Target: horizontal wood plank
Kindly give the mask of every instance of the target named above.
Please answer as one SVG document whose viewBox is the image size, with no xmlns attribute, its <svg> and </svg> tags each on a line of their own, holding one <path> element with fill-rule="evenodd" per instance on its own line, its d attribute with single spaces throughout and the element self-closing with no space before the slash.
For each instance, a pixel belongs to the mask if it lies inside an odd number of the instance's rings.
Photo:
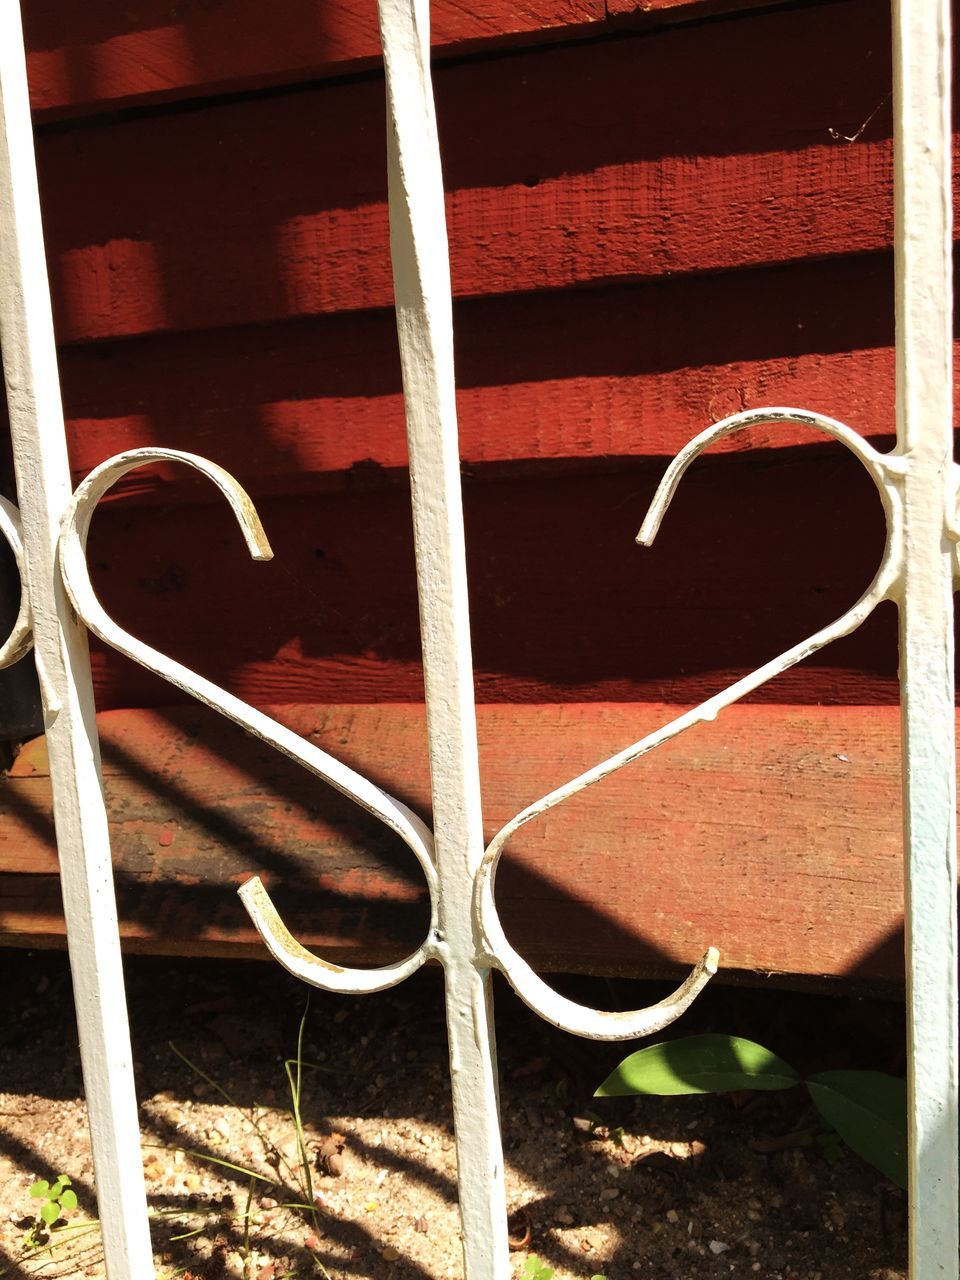
<svg viewBox="0 0 960 1280">
<path fill-rule="evenodd" d="M 284 0 L 283 5 L 267 6 L 260 0 L 195 0 L 173 7 L 164 0 L 137 0 L 121 6 L 113 0 L 94 0 L 82 5 L 69 5 L 60 0 L 30 0 L 24 14 L 32 107 L 37 111 L 78 114 L 172 98 L 192 97 L 353 73 L 377 64 L 381 55 L 376 5 L 349 0 L 318 4 L 308 0 Z M 441 56 L 485 47 L 576 38 L 606 27 L 604 0 L 488 0 L 471 6 L 439 0 L 430 6 L 433 49 Z"/>
<path fill-rule="evenodd" d="M 77 115 L 157 101 L 192 97 L 353 73 L 379 63 L 380 47 L 375 5 L 349 0 L 318 4 L 308 0 L 285 0 L 282 5 L 267 6 L 258 0 L 192 0 L 172 6 L 165 0 L 135 0 L 121 5 L 112 0 L 89 0 L 81 5 L 60 0 L 26 0 L 24 10 L 31 102 L 37 112 Z M 487 0 L 469 5 L 437 0 L 431 6 L 431 38 L 436 57 L 521 44 L 536 44 L 603 33 L 618 25 L 675 21 L 755 6 L 760 0 L 621 0 L 606 6 L 602 0 Z"/>
<path fill-rule="evenodd" d="M 802 8 L 440 68 L 435 81 L 445 163 L 454 289 L 458 296 L 481 296 L 747 267 L 886 248 L 891 242 L 892 215 L 888 29 L 885 9 L 873 0 L 846 0 L 839 4 Z M 56 128 L 39 138 L 39 161 L 59 333 L 64 342 L 252 323 L 392 305 L 385 190 L 382 82 L 370 80 L 119 120 L 93 128 Z M 842 140 L 869 118 L 855 145 Z M 766 91 L 757 91 L 756 67 L 764 69 Z"/>
<path fill-rule="evenodd" d="M 723 970 L 897 981 L 902 973 L 901 832 L 899 810 L 899 714 L 896 708 L 737 707 L 524 828 L 514 839 L 498 882 L 498 902 L 514 944 L 540 968 L 639 975 L 673 971 L 694 961 L 708 944 L 720 946 Z M 170 952 L 260 954 L 234 890 L 249 874 L 263 875 L 304 942 L 340 962 L 377 962 L 413 947 L 426 921 L 423 884 L 411 856 L 373 820 L 260 744 L 202 710 L 108 712 L 99 718 L 124 940 L 131 948 Z M 675 715 L 676 707 L 647 705 L 481 706 L 478 722 L 488 836 L 527 802 Z M 42 739 L 28 744 L 0 788 L 0 939 L 52 943 L 62 938 L 50 828 L 49 782 Z M 347 760 L 426 814 L 429 800 L 423 715 L 420 706 L 342 707 L 277 707 L 280 720 Z"/>
<path fill-rule="evenodd" d="M 807 636 L 848 608 L 868 583 L 881 556 L 885 531 L 878 494 L 864 469 L 841 445 L 702 458 L 682 484 L 654 548 L 637 548 L 635 536 L 664 464 L 622 459 L 614 464 L 555 466 L 466 482 L 464 502 L 478 694 L 483 701 L 695 701 Z M 126 628 L 255 703 L 417 701 L 423 694 L 409 498 L 402 475 L 368 488 L 358 483 L 335 493 L 266 496 L 257 505 L 276 555 L 268 564 L 249 561 L 226 503 L 147 507 L 122 500 L 104 506 L 94 521 L 88 559 L 104 604 Z M 874 702 L 896 700 L 896 627 L 891 605 L 866 627 L 770 685 L 761 695 L 779 701 Z M 97 645 L 92 654 L 101 708 L 166 704 L 172 693 L 137 666 Z"/>
<path fill-rule="evenodd" d="M 876 255 L 797 266 L 611 288 L 460 302 L 455 313 L 461 457 L 468 466 L 528 460 L 672 455 L 707 424 L 731 412 L 771 404 L 794 404 L 831 414 L 870 436 L 892 435 L 894 412 L 892 260 Z M 257 495 L 299 488 L 317 476 L 335 484 L 339 472 L 406 467 L 407 457 L 395 322 L 391 312 L 369 312 L 263 328 L 251 327 L 67 347 L 61 365 L 72 465 L 77 478 L 116 451 L 154 442 L 201 453 L 228 467 Z M 817 432 L 779 427 L 752 433 L 753 446 L 781 447 L 821 442 Z M 744 439 L 732 436 L 717 449 L 742 450 Z"/>
</svg>

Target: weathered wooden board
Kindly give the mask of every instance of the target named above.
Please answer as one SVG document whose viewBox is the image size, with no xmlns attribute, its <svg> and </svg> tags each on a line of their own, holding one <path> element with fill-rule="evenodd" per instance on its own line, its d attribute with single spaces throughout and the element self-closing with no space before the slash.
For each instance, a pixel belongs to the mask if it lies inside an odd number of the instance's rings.
<svg viewBox="0 0 960 1280">
<path fill-rule="evenodd" d="M 37 111 L 83 113 L 161 99 L 189 97 L 348 73 L 377 64 L 380 52 L 375 6 L 356 0 L 337 0 L 336 4 L 299 0 L 267 5 L 261 0 L 194 0 L 172 6 L 165 0 L 137 0 L 121 5 L 114 0 L 95 0 L 69 5 L 60 0 L 26 0 L 24 11 L 32 105 Z M 606 6 L 602 0 L 491 0 L 467 6 L 439 0 L 431 6 L 432 42 L 439 57 L 509 44 L 540 43 L 602 32 L 611 24 L 675 20 L 755 6 L 760 0 L 621 0 Z"/>
<path fill-rule="evenodd" d="M 703 726 L 518 832 L 498 882 L 498 899 L 511 939 L 539 967 L 648 975 L 691 963 L 709 943 L 720 947 L 727 972 L 757 971 L 895 981 L 901 976 L 901 843 L 899 805 L 899 714 L 896 708 L 745 707 L 731 709 L 715 726 Z M 234 890 L 251 873 L 261 874 L 286 908 L 302 939 L 339 961 L 377 961 L 413 946 L 425 922 L 424 889 L 412 857 L 374 821 L 278 756 L 203 710 L 111 712 L 100 717 L 123 932 L 131 949 L 255 954 L 258 948 Z M 481 759 L 488 835 L 530 800 L 673 716 L 675 706 L 570 705 L 480 708 Z M 0 941 L 49 945 L 61 941 L 43 739 L 29 743 L 0 787 Z M 360 768 L 426 814 L 430 804 L 421 706 L 277 707 L 278 718 Z"/>
<path fill-rule="evenodd" d="M 381 55 L 376 6 L 357 0 L 317 3 L 312 0 L 289 0 L 269 5 L 260 0 L 193 0 L 172 7 L 166 0 L 139 0 L 120 6 L 113 0 L 92 0 L 82 5 L 66 5 L 60 0 L 31 0 L 24 12 L 32 106 L 36 110 L 89 111 L 166 97 L 187 97 L 353 72 L 375 64 Z M 432 40 L 436 51 L 450 53 L 492 44 L 573 38 L 604 27 L 606 16 L 603 0 L 493 0 L 467 6 L 440 0 L 431 6 Z"/>
<path fill-rule="evenodd" d="M 866 472 L 840 445 L 702 459 L 684 481 L 653 549 L 637 548 L 635 535 L 664 467 L 662 461 L 543 467 L 534 474 L 467 481 L 465 511 L 478 695 L 483 701 L 696 701 L 804 638 L 848 608 L 871 580 L 885 539 L 879 498 Z M 152 507 L 122 502 L 105 505 L 95 518 L 89 557 L 95 583 L 107 608 L 126 628 L 255 703 L 417 701 L 423 696 L 409 501 L 404 476 L 363 476 L 355 485 L 336 493 L 268 496 L 257 504 L 276 556 L 267 564 L 250 562 L 225 502 Z M 762 696 L 778 701 L 879 702 L 896 700 L 896 627 L 892 605 L 857 633 L 769 686 Z M 93 668 L 101 708 L 166 704 L 170 690 L 119 655 L 95 648 Z"/>
<path fill-rule="evenodd" d="M 444 149 L 454 289 L 458 296 L 492 295 L 784 262 L 885 248 L 891 243 L 892 216 L 888 33 L 885 11 L 872 0 L 846 0 L 841 4 L 787 10 L 440 68 L 435 79 Z M 172 112 L 153 112 L 82 128 L 60 126 L 40 136 L 39 156 L 49 252 L 60 336 L 64 342 L 251 323 L 392 305 L 386 220 L 382 82 L 364 80 Z M 871 117 L 855 144 L 841 140 Z"/>
<path fill-rule="evenodd" d="M 731 412 L 767 404 L 795 404 L 834 415 L 870 436 L 892 435 L 894 401 L 892 262 L 882 254 L 835 261 L 620 287 L 460 302 L 455 313 L 462 459 L 470 466 L 530 459 L 672 455 L 710 422 Z M 116 451 L 153 441 L 198 452 L 225 464 L 258 494 L 299 488 L 324 475 L 328 486 L 353 467 L 405 468 L 407 456 L 394 315 L 382 310 L 264 328 L 256 326 L 68 347 L 61 364 L 73 468 L 78 477 Z M 819 433 L 781 428 L 752 433 L 753 445 L 817 444 Z M 743 437 L 731 437 L 716 449 L 743 449 Z"/>
</svg>

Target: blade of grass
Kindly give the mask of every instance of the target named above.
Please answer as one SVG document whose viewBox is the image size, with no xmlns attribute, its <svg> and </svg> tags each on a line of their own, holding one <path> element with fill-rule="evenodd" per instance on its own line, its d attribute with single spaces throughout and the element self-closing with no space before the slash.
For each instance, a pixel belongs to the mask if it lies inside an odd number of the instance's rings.
<svg viewBox="0 0 960 1280">
<path fill-rule="evenodd" d="M 171 1243 L 178 1242 L 192 1238 L 200 1234 L 206 1229 L 204 1224 L 192 1230 L 175 1235 L 171 1235 L 169 1239 Z"/>
<path fill-rule="evenodd" d="M 312 1176 L 306 1146 L 301 1114 L 302 1073 L 303 1067 L 303 1042 L 310 1005 L 310 996 L 308 993 L 298 1030 L 296 1059 L 292 1063 L 288 1060 L 285 1067 L 291 1094 L 292 1110 L 302 1173 L 301 1184 L 304 1190 L 306 1199 L 313 1206 L 312 1213 L 316 1217 Z M 295 1076 L 293 1071 L 291 1066 L 295 1066 Z"/>
<path fill-rule="evenodd" d="M 282 1185 L 277 1179 L 268 1177 L 249 1169 L 213 1156 L 206 1153 L 183 1147 L 165 1149 L 170 1150 L 180 1150 L 191 1157 L 217 1165 L 261 1182 L 273 1187 Z"/>
<path fill-rule="evenodd" d="M 181 1051 L 174 1042 L 168 1041 L 169 1048 L 186 1066 L 213 1089 L 242 1116 L 248 1120 L 267 1149 L 276 1156 L 279 1164 L 283 1164 L 288 1174 L 293 1177 L 295 1171 L 263 1128 L 260 1120 L 252 1109 L 243 1108 L 217 1080 L 206 1072 Z"/>
<path fill-rule="evenodd" d="M 248 1185 L 246 1202 L 243 1215 L 244 1225 L 243 1240 L 244 1256 L 248 1258 L 250 1250 L 250 1213 L 253 1195 L 254 1181 L 251 1177 Z"/>
</svg>

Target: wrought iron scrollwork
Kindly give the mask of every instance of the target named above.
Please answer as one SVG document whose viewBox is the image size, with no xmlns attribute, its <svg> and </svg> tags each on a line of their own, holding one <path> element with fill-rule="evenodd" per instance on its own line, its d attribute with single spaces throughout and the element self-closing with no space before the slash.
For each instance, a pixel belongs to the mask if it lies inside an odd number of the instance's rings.
<svg viewBox="0 0 960 1280">
<path fill-rule="evenodd" d="M 897 454 L 881 454 L 852 429 L 829 417 L 796 409 L 774 408 L 740 413 L 715 424 L 692 440 L 676 457 L 664 475 L 637 538 L 642 545 L 651 545 L 684 472 L 703 451 L 722 437 L 760 424 L 785 423 L 809 427 L 840 440 L 861 462 L 877 486 L 887 519 L 888 534 L 883 556 L 873 580 L 856 603 L 839 618 L 717 694 L 524 808 L 496 834 L 486 850 L 473 886 L 478 943 L 477 964 L 500 968 L 520 996 L 542 1017 L 575 1034 L 600 1039 L 621 1039 L 650 1034 L 671 1023 L 688 1007 L 718 967 L 718 950 L 709 948 L 680 987 L 658 1005 L 625 1013 L 591 1009 L 563 997 L 538 976 L 507 940 L 495 905 L 496 868 L 509 840 L 522 826 L 697 724 L 715 719 L 719 712 L 832 641 L 857 629 L 882 600 L 895 597 L 900 589 L 900 481 L 905 465 Z M 286 968 L 309 983 L 330 990 L 357 993 L 382 989 L 410 976 L 426 959 L 444 959 L 436 932 L 438 882 L 431 831 L 412 810 L 348 766 L 259 711 L 123 630 L 103 609 L 92 586 L 86 562 L 86 544 L 92 515 L 100 499 L 126 472 L 148 463 L 178 462 L 199 471 L 215 484 L 232 508 L 252 558 L 266 560 L 273 554 L 250 497 L 227 471 L 201 457 L 175 450 L 147 448 L 124 452 L 97 467 L 79 486 L 63 518 L 60 557 L 64 585 L 79 616 L 100 639 L 276 748 L 355 801 L 403 839 L 424 871 L 431 901 L 431 927 L 421 946 L 402 962 L 374 969 L 340 968 L 309 952 L 289 933 L 261 881 L 254 877 L 239 890 L 245 907 L 271 953 Z"/>
<path fill-rule="evenodd" d="M 861 462 L 876 484 L 887 519 L 887 541 L 875 578 L 855 604 L 838 619 L 707 700 L 527 806 L 498 832 L 488 847 L 475 884 L 475 907 L 489 961 L 502 970 L 520 997 L 540 1015 L 570 1032 L 599 1039 L 618 1039 L 649 1034 L 663 1028 L 687 1008 L 716 969 L 719 953 L 711 947 L 680 989 L 662 1003 L 646 1010 L 618 1013 L 593 1010 L 562 997 L 531 969 L 508 941 L 500 923 L 494 897 L 497 866 L 509 839 L 525 824 L 652 751 L 697 724 L 713 720 L 724 709 L 821 648 L 858 628 L 880 602 L 897 594 L 901 579 L 900 481 L 905 465 L 897 454 L 881 454 L 847 425 L 822 415 L 798 409 L 774 407 L 743 412 L 717 422 L 689 442 L 666 469 L 636 540 L 643 546 L 651 546 L 684 473 L 696 458 L 720 438 L 761 424 L 782 423 L 810 427 L 840 440 Z"/>
<path fill-rule="evenodd" d="M 304 948 L 288 931 L 261 881 L 256 876 L 239 889 L 244 905 L 271 954 L 292 973 L 313 985 L 332 991 L 359 993 L 385 989 L 413 973 L 426 959 L 444 960 L 444 949 L 436 928 L 438 896 L 442 891 L 434 861 L 432 833 L 414 812 L 348 766 L 238 698 L 127 632 L 106 613 L 93 588 L 86 560 L 86 547 L 92 516 L 101 498 L 126 473 L 147 463 L 178 462 L 197 470 L 215 484 L 232 508 L 253 559 L 267 560 L 273 553 L 250 498 L 231 474 L 200 456 L 175 450 L 144 448 L 120 453 L 94 469 L 78 487 L 63 517 L 60 550 L 61 573 L 70 600 L 85 625 L 103 641 L 293 759 L 363 807 L 403 839 L 424 871 L 431 903 L 431 926 L 421 946 L 403 961 L 374 969 L 345 968 L 329 963 Z M 650 1008 L 628 1013 L 600 1013 L 564 1000 L 549 988 L 506 943 L 492 902 L 496 861 L 507 838 L 526 821 L 630 760 L 614 758 L 559 790 L 524 811 L 501 831 L 488 850 L 476 883 L 477 912 L 484 942 L 478 949 L 477 962 L 501 968 L 522 996 L 545 1018 L 576 1033 L 597 1038 L 627 1038 L 656 1031 L 679 1017 L 717 969 L 717 951 L 710 949 L 674 994 Z"/>
<path fill-rule="evenodd" d="M 176 450 L 141 448 L 120 453 L 94 469 L 78 487 L 63 517 L 60 551 L 61 576 L 74 607 L 88 628 L 101 640 L 282 752 L 373 814 L 407 844 L 423 871 L 433 903 L 437 895 L 432 833 L 410 809 L 339 760 L 220 687 L 130 634 L 116 623 L 103 608 L 91 583 L 86 558 L 86 545 L 93 514 L 100 499 L 124 474 L 147 463 L 176 462 L 194 468 L 214 483 L 230 505 L 253 559 L 269 560 L 273 553 L 251 499 L 228 472 L 199 456 Z M 427 940 L 413 953 L 401 962 L 372 969 L 350 969 L 327 963 L 298 944 L 282 924 L 263 884 L 255 878 L 241 889 L 244 904 L 272 954 L 292 972 L 313 985 L 332 991 L 360 993 L 386 989 L 416 971 L 430 955 L 435 916 Z"/>
</svg>

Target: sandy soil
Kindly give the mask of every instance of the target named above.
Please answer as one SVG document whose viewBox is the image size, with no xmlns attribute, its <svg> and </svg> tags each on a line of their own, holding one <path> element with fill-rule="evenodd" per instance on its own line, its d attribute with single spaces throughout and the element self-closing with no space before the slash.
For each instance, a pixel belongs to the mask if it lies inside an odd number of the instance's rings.
<svg viewBox="0 0 960 1280">
<path fill-rule="evenodd" d="M 305 1208 L 305 1187 L 283 1062 L 294 1055 L 306 991 L 271 964 L 131 959 L 128 974 L 146 1178 L 158 1275 L 195 1280 L 306 1277 L 439 1280 L 462 1275 L 439 975 L 426 971 L 392 993 L 357 1000 L 313 994 L 305 1025 L 303 1109 L 313 1208 Z M 508 1196 L 517 1277 L 533 1256 L 554 1269 L 556 1280 L 602 1274 L 614 1280 L 701 1276 L 756 1280 L 904 1280 L 905 1214 L 902 1193 L 848 1151 L 831 1161 L 814 1116 L 798 1092 L 736 1097 L 593 1101 L 590 1094 L 611 1067 L 633 1047 L 583 1043 L 545 1027 L 499 985 L 497 995 Z M 93 1182 L 67 965 L 60 954 L 0 952 L 5 1004 L 0 1033 L 0 1275 L 16 1280 L 31 1276 L 103 1277 Z M 902 1065 L 902 1008 L 892 1003 L 714 987 L 684 1021 L 682 1031 L 721 1030 L 756 1038 L 807 1070 L 849 1065 L 896 1070 Z M 48 1248 L 30 1247 L 30 1231 L 39 1202 L 28 1195 L 31 1183 L 69 1174 L 80 1203 Z M 659 997 L 659 988 L 568 979 L 568 989 L 597 1004 L 625 1007 Z"/>
</svg>

